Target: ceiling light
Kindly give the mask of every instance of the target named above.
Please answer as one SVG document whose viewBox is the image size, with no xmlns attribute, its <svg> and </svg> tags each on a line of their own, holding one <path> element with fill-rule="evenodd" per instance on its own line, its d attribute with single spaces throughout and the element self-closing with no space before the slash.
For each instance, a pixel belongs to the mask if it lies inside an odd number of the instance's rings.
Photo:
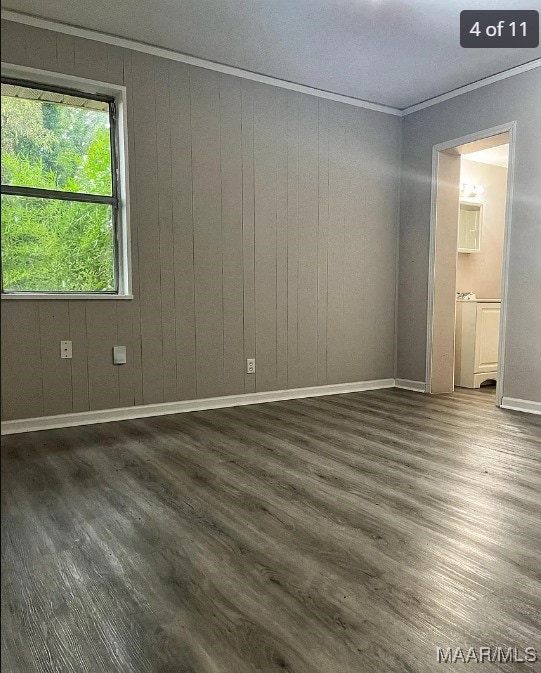
<svg viewBox="0 0 541 673">
<path fill-rule="evenodd" d="M 472 198 L 477 196 L 481 196 L 485 191 L 483 186 L 470 184 L 471 183 L 463 183 L 460 189 L 460 193 L 461 197 L 466 198 Z"/>
</svg>

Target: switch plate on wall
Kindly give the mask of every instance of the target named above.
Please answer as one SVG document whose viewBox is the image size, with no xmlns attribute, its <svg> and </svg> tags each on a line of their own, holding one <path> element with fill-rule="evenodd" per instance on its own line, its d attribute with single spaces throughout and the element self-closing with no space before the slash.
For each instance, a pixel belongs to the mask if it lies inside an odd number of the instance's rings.
<svg viewBox="0 0 541 673">
<path fill-rule="evenodd" d="M 72 359 L 72 340 L 64 340 L 60 342 L 60 355 L 61 359 Z"/>
<path fill-rule="evenodd" d="M 113 364 L 117 365 L 126 364 L 126 346 L 113 346 Z"/>
<path fill-rule="evenodd" d="M 248 358 L 246 362 L 246 372 L 249 374 L 254 374 L 255 372 L 255 358 Z"/>
</svg>

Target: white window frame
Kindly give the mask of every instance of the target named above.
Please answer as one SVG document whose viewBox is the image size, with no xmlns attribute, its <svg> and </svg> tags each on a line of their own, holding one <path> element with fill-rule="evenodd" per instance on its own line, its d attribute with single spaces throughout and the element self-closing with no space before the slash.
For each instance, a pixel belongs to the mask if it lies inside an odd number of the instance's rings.
<svg viewBox="0 0 541 673">
<path fill-rule="evenodd" d="M 1 77 L 23 80 L 41 85 L 46 90 L 48 86 L 79 90 L 89 95 L 95 94 L 114 98 L 116 110 L 116 134 L 117 159 L 116 164 L 118 196 L 117 246 L 118 274 L 118 291 L 113 293 L 55 292 L 10 292 L 1 294 L 2 300 L 68 299 L 75 300 L 82 299 L 105 300 L 133 299 L 131 280 L 131 252 L 129 212 L 128 149 L 127 132 L 127 118 L 126 105 L 127 95 L 125 86 L 101 82 L 69 75 L 1 62 Z"/>
</svg>

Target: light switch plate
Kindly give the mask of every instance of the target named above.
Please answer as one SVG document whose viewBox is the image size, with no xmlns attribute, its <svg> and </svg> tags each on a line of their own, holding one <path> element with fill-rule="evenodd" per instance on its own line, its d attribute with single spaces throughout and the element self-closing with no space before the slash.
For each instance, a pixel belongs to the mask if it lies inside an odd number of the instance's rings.
<svg viewBox="0 0 541 673">
<path fill-rule="evenodd" d="M 113 346 L 113 363 L 116 365 L 126 364 L 126 346 Z"/>
<path fill-rule="evenodd" d="M 72 359 L 72 340 L 61 340 L 60 343 L 60 355 L 61 359 Z"/>
</svg>

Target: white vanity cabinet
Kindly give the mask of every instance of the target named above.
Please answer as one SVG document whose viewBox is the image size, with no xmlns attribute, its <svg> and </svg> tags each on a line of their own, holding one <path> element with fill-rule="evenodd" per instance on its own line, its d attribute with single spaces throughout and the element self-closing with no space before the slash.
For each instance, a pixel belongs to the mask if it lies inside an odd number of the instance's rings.
<svg viewBox="0 0 541 673">
<path fill-rule="evenodd" d="M 460 387 L 473 388 L 479 388 L 484 381 L 497 379 L 500 315 L 501 300 L 458 300 L 456 304 L 455 349 L 455 385 Z"/>
</svg>

